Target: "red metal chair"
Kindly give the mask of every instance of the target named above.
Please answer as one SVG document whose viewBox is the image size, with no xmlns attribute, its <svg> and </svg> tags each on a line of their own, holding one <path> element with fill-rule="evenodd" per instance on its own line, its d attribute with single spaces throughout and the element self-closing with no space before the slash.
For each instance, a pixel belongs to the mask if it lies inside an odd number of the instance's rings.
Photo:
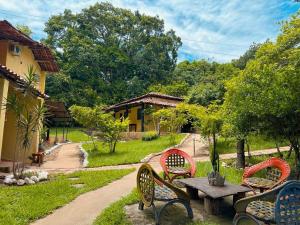
<svg viewBox="0 0 300 225">
<path fill-rule="evenodd" d="M 277 186 L 286 181 L 290 174 L 291 169 L 290 168 L 289 164 L 285 161 L 279 158 L 272 157 L 272 158 L 252 166 L 245 169 L 243 176 L 243 184 L 252 188 L 258 188 L 262 192 L 265 190 L 272 189 Z M 265 178 L 252 176 L 254 175 L 260 171 L 264 170 L 265 169 L 267 170 Z"/>
<path fill-rule="evenodd" d="M 163 154 L 160 159 L 160 163 L 163 169 L 163 173 L 164 179 L 168 178 L 169 182 L 173 182 L 174 179 L 178 177 L 194 177 L 194 176 L 196 172 L 196 166 L 194 160 L 185 152 L 178 149 L 170 149 L 163 153 Z"/>
</svg>

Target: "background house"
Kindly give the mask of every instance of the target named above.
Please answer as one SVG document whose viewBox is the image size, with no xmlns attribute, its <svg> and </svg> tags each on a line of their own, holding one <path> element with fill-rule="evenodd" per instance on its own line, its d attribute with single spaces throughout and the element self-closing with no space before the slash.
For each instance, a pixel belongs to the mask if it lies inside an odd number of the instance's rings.
<svg viewBox="0 0 300 225">
<path fill-rule="evenodd" d="M 155 128 L 150 115 L 147 113 L 150 111 L 155 111 L 167 107 L 176 107 L 176 105 L 182 102 L 184 98 L 176 97 L 152 92 L 145 95 L 127 100 L 111 106 L 106 109 L 106 111 L 112 111 L 115 113 L 115 117 L 120 119 L 124 118 L 128 118 L 130 121 L 129 129 L 128 127 L 129 132 L 141 132 L 155 130 Z"/>
<path fill-rule="evenodd" d="M 44 99 L 46 72 L 58 72 L 58 67 L 52 54 L 49 48 L 35 41 L 14 27 L 9 22 L 5 21 L 0 21 L 0 104 L 1 106 L 5 103 L 7 96 L 13 93 L 17 94 L 18 98 L 25 98 L 24 101 L 26 104 L 33 105 L 44 101 Z M 12 160 L 14 150 L 16 146 L 16 139 L 17 135 L 16 130 L 16 119 L 14 114 L 1 107 L 0 109 L 0 160 Z M 33 91 L 34 95 L 32 96 L 25 96 L 18 92 L 18 87 L 25 86 L 24 77 L 27 74 L 29 66 L 33 66 L 38 77 L 39 82 Z M 39 134 L 35 132 L 33 143 L 30 150 L 27 154 L 29 155 L 34 152 L 38 151 Z"/>
</svg>

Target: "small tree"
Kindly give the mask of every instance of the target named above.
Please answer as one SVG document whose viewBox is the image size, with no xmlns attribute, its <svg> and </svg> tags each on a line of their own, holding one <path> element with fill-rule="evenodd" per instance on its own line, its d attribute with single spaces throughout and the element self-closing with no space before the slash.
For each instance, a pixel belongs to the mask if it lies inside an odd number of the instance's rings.
<svg viewBox="0 0 300 225">
<path fill-rule="evenodd" d="M 219 155 L 217 151 L 217 135 L 220 133 L 223 121 L 222 122 L 220 108 L 217 104 L 211 104 L 206 110 L 201 112 L 203 113 L 199 113 L 200 127 L 200 131 L 203 136 L 208 138 L 209 142 L 210 143 L 212 147 L 210 152 L 210 156 L 212 165 L 214 172 L 219 172 Z"/>
<path fill-rule="evenodd" d="M 164 108 L 166 109 L 161 109 L 153 113 L 152 115 L 155 120 L 158 121 L 159 127 L 162 127 L 166 129 L 170 134 L 170 144 L 173 145 L 175 144 L 175 133 L 178 132 L 181 127 L 186 123 L 187 123 L 187 117 L 184 113 L 180 113 L 176 108 Z"/>
<path fill-rule="evenodd" d="M 121 132 L 123 132 L 127 130 L 129 124 L 129 120 L 127 119 L 122 120 L 122 121 L 115 119 L 111 113 L 106 113 L 103 111 L 103 107 L 98 106 L 93 108 L 87 107 L 83 107 L 74 105 L 70 108 L 72 115 L 76 121 L 82 125 L 90 128 L 94 128 L 97 131 L 101 131 L 104 143 L 108 144 L 110 153 L 114 153 L 116 149 L 116 143 L 120 140 L 121 136 Z"/>
</svg>

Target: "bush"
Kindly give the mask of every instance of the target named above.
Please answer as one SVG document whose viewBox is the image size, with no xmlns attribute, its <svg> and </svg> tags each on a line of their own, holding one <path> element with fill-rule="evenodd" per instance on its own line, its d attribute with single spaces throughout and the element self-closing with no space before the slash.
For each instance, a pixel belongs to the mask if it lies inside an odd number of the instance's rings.
<svg viewBox="0 0 300 225">
<path fill-rule="evenodd" d="M 150 132 L 145 132 L 142 137 L 142 140 L 145 141 L 150 141 L 158 138 L 159 136 L 157 132 L 155 131 L 148 131 Z"/>
</svg>

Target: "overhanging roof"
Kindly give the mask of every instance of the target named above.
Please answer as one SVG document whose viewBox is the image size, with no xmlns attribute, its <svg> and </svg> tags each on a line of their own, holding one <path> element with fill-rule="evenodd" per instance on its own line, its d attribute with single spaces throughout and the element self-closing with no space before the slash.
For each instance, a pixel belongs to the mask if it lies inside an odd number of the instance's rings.
<svg viewBox="0 0 300 225">
<path fill-rule="evenodd" d="M 6 67 L 5 66 L 0 64 L 0 77 L 2 77 L 10 81 L 16 85 L 16 86 L 21 87 L 21 88 L 26 86 L 26 82 L 25 81 L 22 77 L 10 70 Z M 40 91 L 35 88 L 32 88 L 32 93 L 37 96 L 42 98 L 46 98 L 47 97 L 46 95 L 41 93 Z"/>
<path fill-rule="evenodd" d="M 176 107 L 176 105 L 183 101 L 183 98 L 168 95 L 152 92 L 149 93 L 135 98 L 134 98 L 124 101 L 114 105 L 110 106 L 105 110 L 107 111 L 118 110 L 126 107 L 127 106 L 133 106 L 138 105 L 144 103 L 144 104 L 148 104 L 164 106 L 172 107 Z"/>
<path fill-rule="evenodd" d="M 46 99 L 45 104 L 46 105 L 49 115 L 48 119 L 59 122 L 59 121 L 62 122 L 70 121 L 72 118 L 64 103 L 63 102 L 47 100 Z"/>
<path fill-rule="evenodd" d="M 58 72 L 59 70 L 58 66 L 52 54 L 50 49 L 44 45 L 40 43 L 35 41 L 28 36 L 17 29 L 7 21 L 3 20 L 4 21 L 0 21 L 0 40 L 11 40 L 15 42 L 17 42 L 29 47 L 32 51 L 35 59 L 39 64 L 42 70 L 43 71 L 54 72 Z"/>
</svg>

